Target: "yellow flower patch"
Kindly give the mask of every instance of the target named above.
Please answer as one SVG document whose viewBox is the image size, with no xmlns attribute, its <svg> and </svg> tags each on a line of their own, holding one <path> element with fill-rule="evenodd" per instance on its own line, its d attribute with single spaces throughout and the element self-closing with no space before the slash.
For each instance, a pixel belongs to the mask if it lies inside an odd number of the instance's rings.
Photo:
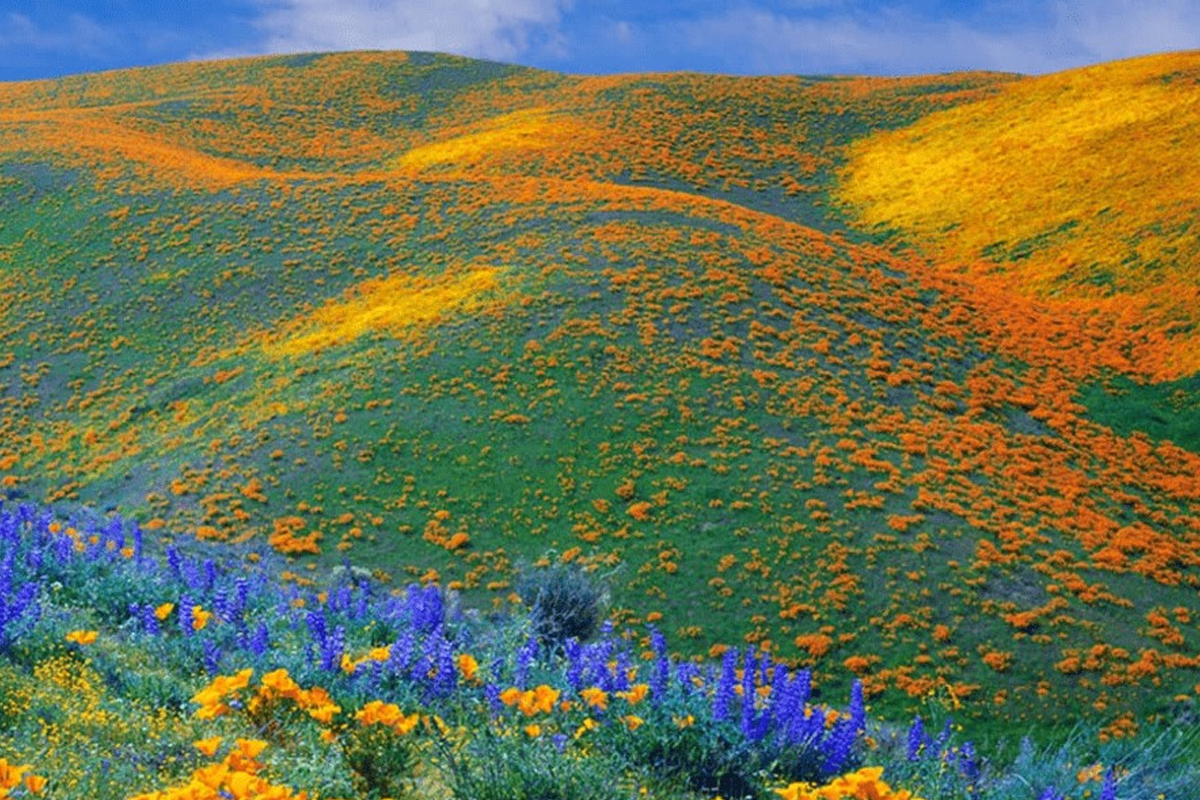
<svg viewBox="0 0 1200 800">
<path fill-rule="evenodd" d="M 926 116 L 908 128 L 872 135 L 854 147 L 839 190 L 841 199 L 857 207 L 864 222 L 900 229 L 932 242 L 937 254 L 969 263 L 984 259 L 999 265 L 1019 289 L 1041 296 L 1128 307 L 1131 297 L 1155 330 L 1169 332 L 1173 325 L 1195 323 L 1200 277 L 1194 267 L 1200 257 L 1200 239 L 1193 224 L 1200 209 L 1193 173 L 1181 165 L 1195 163 L 1200 147 L 1200 109 L 1192 77 L 1200 67 L 1200 53 L 1190 52 L 1124 60 L 1012 82 L 995 96 Z M 1200 367 L 1200 346 L 1180 336 L 1158 370 L 1163 377 L 1189 373 Z"/>
<path fill-rule="evenodd" d="M 402 170 L 420 170 L 435 166 L 463 167 L 511 151 L 577 148 L 579 138 L 589 130 L 573 120 L 551 114 L 546 109 L 531 109 L 501 115 L 485 121 L 480 129 L 414 148 L 396 159 L 394 166 Z"/>
<path fill-rule="evenodd" d="M 497 290 L 499 269 L 484 266 L 461 274 L 447 274 L 434 279 L 401 275 L 365 282 L 357 286 L 341 300 L 330 302 L 307 317 L 297 320 L 289 326 L 282 339 L 268 344 L 266 350 L 272 356 L 297 355 L 347 344 L 365 335 L 382 334 L 398 337 L 436 325 L 452 312 L 465 313 L 483 305 L 482 295 Z"/>
</svg>

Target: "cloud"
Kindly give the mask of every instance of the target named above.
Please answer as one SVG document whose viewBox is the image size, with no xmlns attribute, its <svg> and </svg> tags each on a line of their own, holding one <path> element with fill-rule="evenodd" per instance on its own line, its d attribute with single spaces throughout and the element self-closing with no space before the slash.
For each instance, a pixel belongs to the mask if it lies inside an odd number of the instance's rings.
<svg viewBox="0 0 1200 800">
<path fill-rule="evenodd" d="M 1054 5 L 1056 33 L 1065 44 L 1065 57 L 1077 54 L 1088 62 L 1111 60 L 1154 52 L 1200 48 L 1200 0 L 1059 0 Z"/>
<path fill-rule="evenodd" d="M 44 27 L 25 14 L 11 12 L 0 16 L 0 48 L 13 51 L 68 52 L 76 55 L 81 52 L 92 55 L 102 54 L 119 41 L 116 33 L 86 16 L 79 14 L 70 14 L 59 24 L 52 28 Z"/>
<path fill-rule="evenodd" d="M 620 22 L 621 38 L 612 37 L 614 45 L 636 48 L 652 46 L 681 64 L 702 61 L 712 70 L 746 73 L 833 73 L 910 74 L 973 69 L 1039 73 L 1147 53 L 1200 47 L 1200 0 L 1056 0 L 958 5 L 954 17 L 938 12 L 935 4 L 913 0 L 879 4 L 856 0 L 802 0 L 769 6 L 760 3 L 678 20 Z"/>
<path fill-rule="evenodd" d="M 262 3 L 263 11 L 257 24 L 265 36 L 261 49 L 271 53 L 360 49 L 397 49 L 442 51 L 468 56 L 505 60 L 524 58 L 534 49 L 560 53 L 565 45 L 557 29 L 566 0 L 441 0 L 435 3 L 420 3 L 409 0 L 272 0 Z"/>
</svg>

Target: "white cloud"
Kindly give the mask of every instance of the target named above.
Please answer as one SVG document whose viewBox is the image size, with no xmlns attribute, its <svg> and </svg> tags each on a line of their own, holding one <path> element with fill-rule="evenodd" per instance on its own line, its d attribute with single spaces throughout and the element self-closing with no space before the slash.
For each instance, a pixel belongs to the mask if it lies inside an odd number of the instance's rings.
<svg viewBox="0 0 1200 800">
<path fill-rule="evenodd" d="M 639 31 L 638 42 L 656 41 L 657 47 L 683 57 L 704 54 L 720 68 L 739 72 L 912 74 L 970 69 L 1039 73 L 1159 51 L 1200 48 L 1200 0 L 1054 0 L 1049 3 L 1007 4 L 1003 25 L 997 26 L 983 14 L 953 18 L 927 16 L 915 3 L 898 3 L 868 10 L 863 3 L 800 3 L 781 13 L 761 6 L 742 6 L 726 12 Z"/>
<path fill-rule="evenodd" d="M 273 0 L 263 3 L 264 10 L 258 24 L 266 36 L 262 49 L 267 52 L 290 52 L 365 49 L 396 49 L 440 51 L 483 58 L 511 60 L 525 56 L 535 47 L 550 52 L 564 47 L 557 28 L 565 0 L 439 0 L 435 2 L 414 2 L 410 0 Z"/>
<path fill-rule="evenodd" d="M 0 47 L 15 51 L 71 52 L 76 53 L 99 54 L 119 41 L 114 32 L 104 27 L 85 15 L 77 14 L 67 15 L 63 23 L 52 29 L 41 26 L 28 16 L 18 13 L 8 13 L 0 17 Z"/>
<path fill-rule="evenodd" d="M 1110 60 L 1154 52 L 1200 48 L 1200 0 L 1058 0 L 1054 4 L 1055 32 L 1067 46 L 1063 56 L 1069 58 L 1074 55 L 1086 62 Z"/>
</svg>

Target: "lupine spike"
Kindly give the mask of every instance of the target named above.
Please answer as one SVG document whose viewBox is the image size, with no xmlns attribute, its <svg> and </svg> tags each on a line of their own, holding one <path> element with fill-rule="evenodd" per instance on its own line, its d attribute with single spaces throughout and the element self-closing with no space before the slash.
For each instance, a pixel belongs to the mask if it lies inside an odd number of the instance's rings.
<svg viewBox="0 0 1200 800">
<path fill-rule="evenodd" d="M 731 649 L 724 653 L 720 678 L 715 691 L 713 701 L 713 720 L 719 722 L 729 717 L 729 711 L 735 696 L 737 653 Z"/>
<path fill-rule="evenodd" d="M 927 735 L 920 715 L 916 715 L 909 729 L 907 739 L 907 758 L 910 762 L 918 760 L 925 749 L 929 744 L 929 739 Z"/>
<path fill-rule="evenodd" d="M 1111 767 L 1105 773 L 1104 780 L 1098 800 L 1117 800 L 1117 782 L 1115 772 Z"/>
</svg>

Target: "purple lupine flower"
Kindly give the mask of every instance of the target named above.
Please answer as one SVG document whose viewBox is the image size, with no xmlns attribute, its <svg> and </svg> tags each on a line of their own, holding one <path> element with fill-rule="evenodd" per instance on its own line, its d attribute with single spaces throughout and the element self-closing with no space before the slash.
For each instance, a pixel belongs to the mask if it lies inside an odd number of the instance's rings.
<svg viewBox="0 0 1200 800">
<path fill-rule="evenodd" d="M 827 739 L 821 743 L 821 748 L 826 757 L 821 768 L 822 773 L 826 775 L 836 775 L 842 772 L 844 767 L 850 759 L 854 743 L 857 737 L 857 733 L 853 720 L 847 717 L 840 717 L 834 724 Z"/>
<path fill-rule="evenodd" d="M 68 536 L 58 536 L 53 539 L 54 554 L 55 560 L 60 564 L 65 564 L 70 562 L 73 557 L 73 540 Z"/>
<path fill-rule="evenodd" d="M 1098 800 L 1117 800 L 1116 788 L 1117 784 L 1115 772 L 1110 767 L 1105 774 L 1104 780 Z"/>
<path fill-rule="evenodd" d="M 207 638 L 203 643 L 203 660 L 206 671 L 211 676 L 218 674 L 220 670 L 220 665 L 223 655 L 219 645 Z"/>
<path fill-rule="evenodd" d="M 931 749 L 932 754 L 942 755 L 945 752 L 952 734 L 952 720 L 947 718 L 940 733 L 939 734 Z"/>
<path fill-rule="evenodd" d="M 340 669 L 342 657 L 345 651 L 345 631 L 341 626 L 329 628 L 324 609 L 309 611 L 304 617 L 317 650 L 321 669 L 325 671 L 336 671 Z"/>
<path fill-rule="evenodd" d="M 756 691 L 755 678 L 757 674 L 757 663 L 755 651 L 751 648 L 747 648 L 744 660 L 743 674 L 741 684 L 742 693 L 740 729 L 744 737 L 750 741 L 756 741 L 756 716 L 755 701 Z"/>
<path fill-rule="evenodd" d="M 730 649 L 725 651 L 723 658 L 721 676 L 714 693 L 713 702 L 713 720 L 719 722 L 725 720 L 729 715 L 729 710 L 735 696 L 737 654 L 735 650 Z"/>
<path fill-rule="evenodd" d="M 493 717 L 500 715 L 505 710 L 505 704 L 499 699 L 502 691 L 499 685 L 495 683 L 490 682 L 484 685 L 484 695 L 489 704 Z"/>
<path fill-rule="evenodd" d="M 819 744 L 826 733 L 825 724 L 825 715 L 819 710 L 814 710 L 809 714 L 806 706 L 800 712 L 792 717 L 785 731 L 784 740 L 790 744 L 801 744 L 807 746 L 815 746 Z"/>
<path fill-rule="evenodd" d="M 1047 787 L 1039 797 L 1039 800 L 1066 800 L 1066 796 L 1060 793 L 1053 787 Z"/>
<path fill-rule="evenodd" d="M 268 649 L 270 645 L 270 635 L 268 627 L 265 623 L 260 622 L 255 631 L 248 644 L 248 649 L 256 656 L 262 656 Z"/>
<path fill-rule="evenodd" d="M 217 587 L 213 593 L 212 598 L 213 609 L 218 619 L 224 622 L 233 622 L 235 615 L 235 609 L 229 598 L 228 593 L 225 587 Z"/>
<path fill-rule="evenodd" d="M 931 742 L 926 732 L 920 715 L 917 715 L 909 729 L 907 739 L 907 760 L 911 762 L 919 760 L 923 750 L 929 746 Z"/>
<path fill-rule="evenodd" d="M 655 658 L 649 682 L 652 702 L 656 705 L 660 704 L 665 697 L 670 678 L 671 665 L 665 638 L 654 626 L 650 626 L 651 636 L 651 645 L 655 654 Z"/>
<path fill-rule="evenodd" d="M 354 611 L 353 618 L 358 619 L 366 618 L 370 610 L 371 588 L 370 582 L 364 579 L 357 584 L 359 590 L 356 607 Z"/>
<path fill-rule="evenodd" d="M 217 580 L 217 571 L 215 563 L 212 559 L 206 559 L 203 564 L 204 583 L 203 584 L 205 593 L 211 592 L 215 585 Z"/>
<path fill-rule="evenodd" d="M 866 715 L 863 686 L 861 680 L 856 679 L 852 685 L 849 713 L 851 719 L 854 724 L 856 733 L 861 733 L 865 731 L 866 723 Z"/>
<path fill-rule="evenodd" d="M 428 693 L 434 697 L 444 697 L 453 693 L 457 686 L 457 670 L 451 642 L 439 632 L 433 637 L 434 643 L 431 670 L 433 676 L 428 685 Z"/>
<path fill-rule="evenodd" d="M 566 679 L 569 686 L 577 692 L 584 687 L 583 678 L 584 663 L 582 658 L 583 648 L 575 637 L 571 637 L 564 642 L 564 654 L 567 662 Z"/>
<path fill-rule="evenodd" d="M 423 588 L 415 584 L 409 586 L 407 597 L 411 623 L 418 632 L 429 633 L 436 629 L 441 627 L 444 621 L 444 605 L 440 590 L 434 585 Z"/>
<path fill-rule="evenodd" d="M 408 674 L 411 679 L 425 687 L 426 689 L 427 700 L 429 700 L 427 683 L 429 674 L 434 670 L 435 660 L 428 647 L 428 643 L 426 643 L 417 655 L 410 668 Z"/>
<path fill-rule="evenodd" d="M 182 579 L 182 558 L 176 548 L 172 547 L 167 547 L 165 553 L 168 566 L 173 575 L 178 579 Z"/>
<path fill-rule="evenodd" d="M 15 569 L 16 543 L 12 543 L 0 560 L 0 592 L 7 594 L 11 593 L 16 580 L 15 577 Z"/>
<path fill-rule="evenodd" d="M 328 600 L 328 604 L 331 609 L 339 611 L 344 611 L 349 608 L 351 601 L 351 590 L 349 586 L 341 585 L 331 593 Z"/>
<path fill-rule="evenodd" d="M 125 529 L 123 520 L 119 517 L 114 516 L 109 522 L 105 530 L 105 537 L 114 543 L 114 551 L 118 552 L 124 548 L 126 543 Z"/>
<path fill-rule="evenodd" d="M 184 635 L 189 637 L 194 635 L 195 631 L 193 623 L 194 619 L 193 609 L 194 603 L 188 595 L 184 595 L 179 599 L 178 610 L 179 608 L 178 620 L 179 626 Z"/>
<path fill-rule="evenodd" d="M 329 671 L 340 671 L 342 658 L 345 652 L 345 629 L 341 626 L 336 626 L 332 631 L 322 652 L 322 669 Z"/>
<path fill-rule="evenodd" d="M 147 604 L 141 608 L 141 620 L 143 629 L 148 635 L 156 636 L 161 633 L 161 629 L 160 622 L 155 612 L 155 608 L 151 604 Z"/>
<path fill-rule="evenodd" d="M 406 674 L 410 666 L 415 645 L 412 629 L 404 629 L 391 647 L 389 658 L 387 663 L 389 671 L 399 674 Z"/>
<path fill-rule="evenodd" d="M 676 665 L 675 670 L 675 684 L 683 689 L 684 693 L 690 695 L 698 690 L 695 681 L 701 677 L 701 669 L 694 663 L 685 661 Z"/>
<path fill-rule="evenodd" d="M 328 626 L 326 617 L 323 609 L 315 609 L 308 611 L 305 615 L 305 621 L 311 635 L 314 640 L 319 642 L 325 639 L 328 635 Z"/>
<path fill-rule="evenodd" d="M 10 587 L 0 586 L 0 651 L 4 650 L 31 626 L 40 615 L 40 608 L 36 602 L 37 584 L 27 582 L 13 593 Z"/>
<path fill-rule="evenodd" d="M 799 701 L 801 706 L 807 706 L 811 697 L 812 689 L 812 674 L 810 669 L 803 669 L 797 674 L 796 679 L 798 686 Z"/>
<path fill-rule="evenodd" d="M 773 672 L 773 681 L 768 710 L 777 729 L 777 734 L 782 737 L 792 716 L 803 711 L 803 706 L 799 702 L 799 683 L 798 678 L 792 676 L 789 671 L 783 664 L 777 665 Z"/>
<path fill-rule="evenodd" d="M 629 678 L 629 674 L 633 665 L 630 654 L 625 650 L 620 650 L 616 653 L 615 660 L 615 665 L 608 670 L 612 676 L 611 689 L 608 691 L 627 691 L 631 684 Z"/>
<path fill-rule="evenodd" d="M 25 559 L 25 566 L 28 571 L 35 574 L 40 572 L 43 566 L 45 554 L 41 547 L 31 547 L 27 553 Z"/>
<path fill-rule="evenodd" d="M 535 636 L 531 636 L 523 646 L 518 650 L 516 663 L 514 671 L 514 684 L 517 686 L 522 686 L 526 683 L 531 666 L 538 653 L 538 642 Z"/>
<path fill-rule="evenodd" d="M 143 548 L 143 533 L 136 521 L 132 524 L 133 553 L 133 557 L 136 562 L 140 562 L 142 558 Z"/>
<path fill-rule="evenodd" d="M 816 742 L 824 732 L 823 716 L 817 713 L 806 716 L 811 689 L 811 671 L 802 669 L 788 682 L 786 695 L 780 699 L 777 713 L 780 737 L 784 743 L 791 745 Z"/>
<path fill-rule="evenodd" d="M 759 654 L 759 685 L 766 686 L 772 684 L 772 678 L 776 665 L 769 652 L 764 651 Z"/>
<path fill-rule="evenodd" d="M 597 686 L 607 692 L 617 691 L 614 683 L 614 677 L 608 665 L 613 653 L 614 645 L 612 639 L 604 638 L 586 646 L 584 658 L 586 665 L 583 680 Z"/>
<path fill-rule="evenodd" d="M 241 616 L 245 611 L 247 606 L 250 590 L 249 582 L 244 576 L 237 579 L 235 585 L 235 592 L 233 601 L 233 605 L 235 616 Z"/>
<path fill-rule="evenodd" d="M 970 742 L 966 742 L 959 750 L 956 756 L 956 765 L 960 773 L 966 778 L 971 789 L 971 794 L 976 795 L 977 787 L 981 775 L 981 771 L 974 745 Z"/>
</svg>

